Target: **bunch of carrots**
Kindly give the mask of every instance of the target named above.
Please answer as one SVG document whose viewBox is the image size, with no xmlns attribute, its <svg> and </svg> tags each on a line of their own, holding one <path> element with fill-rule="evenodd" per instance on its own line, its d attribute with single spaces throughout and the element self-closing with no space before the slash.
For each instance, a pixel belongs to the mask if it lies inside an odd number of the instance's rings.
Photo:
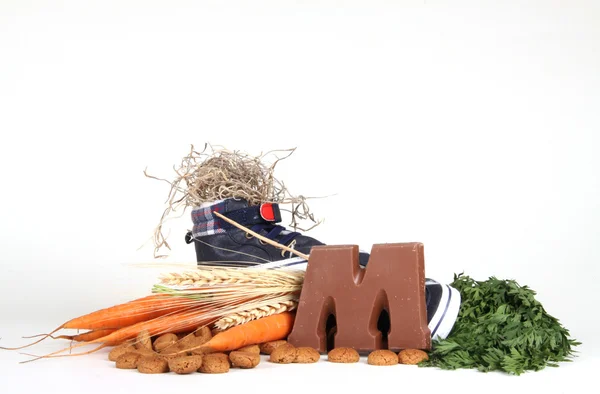
<svg viewBox="0 0 600 394">
<path fill-rule="evenodd" d="M 246 269 L 250 279 L 229 283 L 198 285 L 194 283 L 170 287 L 166 286 L 155 286 L 155 291 L 161 292 L 122 304 L 99 310 L 67 321 L 48 334 L 40 334 L 41 338 L 27 345 L 14 348 L 0 348 L 7 350 L 16 350 L 34 345 L 47 338 L 64 339 L 79 342 L 59 351 L 42 356 L 36 356 L 25 363 L 42 358 L 70 356 L 89 354 L 109 346 L 116 346 L 128 341 L 135 340 L 140 332 L 147 331 L 150 336 L 157 336 L 166 333 L 186 333 L 208 326 L 224 316 L 274 302 L 292 299 L 298 296 L 302 283 L 300 274 L 296 277 L 292 274 L 282 273 L 284 280 L 289 281 L 289 285 L 282 285 L 282 280 L 274 279 L 271 286 L 268 281 L 255 284 L 251 279 L 256 276 L 256 271 L 251 275 L 252 270 Z M 205 347 L 211 351 L 226 351 L 253 344 L 285 338 L 292 329 L 294 313 L 284 312 L 239 325 L 217 334 Z M 63 329 L 88 330 L 78 335 L 53 335 Z M 91 345 L 98 345 L 89 351 L 73 353 L 72 350 Z M 228 270 L 223 268 L 201 267 L 206 272 Z M 277 275 L 273 271 L 267 275 Z"/>
</svg>

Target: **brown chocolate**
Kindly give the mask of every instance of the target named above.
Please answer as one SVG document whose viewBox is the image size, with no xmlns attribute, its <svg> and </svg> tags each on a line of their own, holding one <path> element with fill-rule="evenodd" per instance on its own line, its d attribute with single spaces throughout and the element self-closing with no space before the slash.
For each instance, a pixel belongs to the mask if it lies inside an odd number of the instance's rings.
<svg viewBox="0 0 600 394">
<path fill-rule="evenodd" d="M 362 354 L 386 347 L 393 351 L 409 348 L 416 349 L 431 349 L 431 335 L 427 324 L 423 243 L 396 243 L 391 244 L 377 244 L 373 246 L 367 268 L 361 268 L 359 264 L 359 250 L 357 245 L 320 246 L 312 247 L 293 329 L 288 338 L 289 343 L 298 347 L 312 347 L 323 353 L 327 352 L 327 340 L 326 323 L 332 313 L 336 320 L 336 331 L 333 346 L 354 348 Z M 390 328 L 386 343 L 377 326 L 379 317 L 383 310 L 389 313 Z"/>
</svg>

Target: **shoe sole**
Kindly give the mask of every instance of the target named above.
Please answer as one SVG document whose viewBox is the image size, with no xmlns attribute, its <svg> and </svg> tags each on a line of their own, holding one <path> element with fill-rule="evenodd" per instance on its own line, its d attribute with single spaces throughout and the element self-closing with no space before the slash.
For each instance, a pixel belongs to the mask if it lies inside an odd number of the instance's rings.
<svg viewBox="0 0 600 394">
<path fill-rule="evenodd" d="M 429 323 L 432 339 L 445 339 L 450 333 L 455 323 L 460 309 L 461 301 L 461 295 L 456 289 L 447 285 L 440 285 L 442 289 L 442 293 L 439 305 Z"/>
</svg>

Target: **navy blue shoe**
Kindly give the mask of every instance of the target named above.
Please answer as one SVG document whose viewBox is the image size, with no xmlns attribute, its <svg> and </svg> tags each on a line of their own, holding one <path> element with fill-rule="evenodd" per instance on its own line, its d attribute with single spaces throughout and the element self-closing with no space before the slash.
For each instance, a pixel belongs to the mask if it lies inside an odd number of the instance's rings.
<svg viewBox="0 0 600 394">
<path fill-rule="evenodd" d="M 228 199 L 197 208 L 192 211 L 193 231 L 186 234 L 186 242 L 195 244 L 197 263 L 202 264 L 237 266 L 248 266 L 289 259 L 293 256 L 290 252 L 284 251 L 252 236 L 212 214 L 215 211 L 227 217 L 261 235 L 304 254 L 309 254 L 313 246 L 324 245 L 323 243 L 313 238 L 294 231 L 290 231 L 278 224 L 281 220 L 281 215 L 278 204 L 268 203 L 250 207 L 244 199 Z M 368 260 L 368 253 L 360 253 L 361 264 L 366 264 Z"/>
</svg>

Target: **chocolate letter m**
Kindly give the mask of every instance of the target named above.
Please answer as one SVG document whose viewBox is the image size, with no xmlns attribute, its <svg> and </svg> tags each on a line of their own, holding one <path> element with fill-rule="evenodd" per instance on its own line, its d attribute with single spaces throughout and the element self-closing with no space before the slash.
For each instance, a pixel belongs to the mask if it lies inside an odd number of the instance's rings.
<svg viewBox="0 0 600 394">
<path fill-rule="evenodd" d="M 293 329 L 288 339 L 292 345 L 312 347 L 323 353 L 327 351 L 327 337 L 326 326 L 329 315 L 334 315 L 336 320 L 335 347 L 351 347 L 362 353 L 386 347 L 377 325 L 383 309 L 389 313 L 390 327 L 387 337 L 387 348 L 394 351 L 402 349 L 431 349 L 431 335 L 427 323 L 423 245 L 419 243 L 374 244 L 366 269 L 360 268 L 358 246 L 318 246 L 312 248 Z"/>
</svg>

